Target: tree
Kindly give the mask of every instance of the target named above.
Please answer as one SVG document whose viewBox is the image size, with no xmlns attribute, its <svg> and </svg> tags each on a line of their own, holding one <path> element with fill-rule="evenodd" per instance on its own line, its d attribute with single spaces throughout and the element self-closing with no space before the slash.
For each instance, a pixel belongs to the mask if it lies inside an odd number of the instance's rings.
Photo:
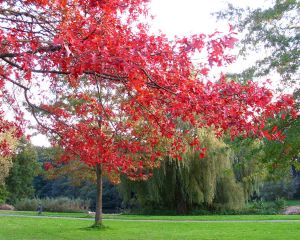
<svg viewBox="0 0 300 240">
<path fill-rule="evenodd" d="M 1 168 L 0 177 L 0 185 L 4 185 L 5 183 L 5 178 L 8 176 L 10 168 L 12 167 L 12 164 L 11 153 L 4 154 L 2 153 L 0 157 L 0 164 Z M 5 132 L 7 133 L 2 133 L 0 136 L 0 141 L 5 142 L 10 152 L 14 152 L 15 149 L 17 144 L 17 140 L 11 132 Z"/>
<path fill-rule="evenodd" d="M 210 130 L 198 130 L 198 136 L 203 145 L 206 149 L 206 154 L 202 158 L 191 149 L 182 156 L 182 160 L 178 160 L 170 158 L 162 162 L 159 169 L 154 170 L 152 179 L 145 181 L 133 181 L 123 178 L 119 187 L 126 203 L 130 205 L 136 199 L 138 205 L 144 210 L 149 210 L 153 211 L 162 209 L 167 210 L 175 210 L 179 214 L 186 214 L 196 209 L 205 207 L 207 209 L 239 209 L 245 204 L 245 199 L 242 185 L 236 181 L 232 166 L 233 162 L 233 151 L 221 140 L 216 138 Z"/>
<path fill-rule="evenodd" d="M 12 154 L 14 153 L 17 143 L 17 139 L 14 132 L 10 128 L 8 131 L 4 132 L 0 132 L 0 140 L 1 144 L 0 149 L 1 152 L 0 157 L 0 203 L 5 202 L 8 193 L 5 186 L 5 179 L 9 174 L 9 172 L 13 164 L 12 161 Z"/>
<path fill-rule="evenodd" d="M 233 25 L 241 34 L 242 38 L 240 42 L 241 49 L 240 54 L 245 57 L 249 56 L 255 52 L 264 51 L 265 57 L 260 54 L 260 58 L 251 66 L 249 66 L 239 75 L 240 79 L 246 80 L 268 75 L 276 72 L 280 75 L 281 81 L 285 87 L 290 86 L 295 87 L 299 82 L 299 69 L 300 47 L 299 34 L 300 24 L 300 5 L 298 0 L 277 0 L 272 2 L 269 6 L 264 9 L 259 8 L 255 9 L 250 9 L 236 8 L 230 4 L 227 10 L 217 13 L 217 17 L 229 20 Z"/>
<path fill-rule="evenodd" d="M 39 166 L 37 162 L 37 158 L 35 150 L 32 145 L 25 140 L 26 139 L 21 139 L 16 149 L 17 152 L 12 159 L 13 165 L 8 176 L 5 181 L 6 185 L 6 188 L 8 192 L 8 201 L 11 203 L 17 203 L 15 202 L 21 199 L 24 198 L 32 197 L 34 193 L 33 182 L 34 176 L 36 176 L 38 172 Z"/>
<path fill-rule="evenodd" d="M 230 21 L 237 30 L 241 32 L 242 38 L 240 42 L 240 54 L 245 57 L 253 55 L 253 51 L 257 52 L 263 50 L 267 54 L 256 61 L 252 66 L 248 66 L 241 74 L 236 74 L 238 81 L 244 81 L 250 78 L 257 77 L 268 77 L 277 72 L 280 76 L 280 82 L 285 89 L 278 89 L 278 95 L 289 86 L 294 92 L 294 97 L 299 104 L 295 107 L 299 110 L 300 97 L 299 86 L 299 67 L 300 47 L 299 34 L 300 24 L 300 5 L 298 0 L 277 0 L 265 8 L 249 9 L 236 8 L 232 5 L 229 5 L 227 10 L 217 13 L 218 18 L 224 18 Z M 280 142 L 264 140 L 265 163 L 268 163 L 271 172 L 285 174 L 291 165 L 297 164 L 296 159 L 300 152 L 299 129 L 299 118 L 291 121 L 283 115 L 277 117 L 276 120 L 269 122 L 269 128 L 279 128 L 286 136 L 284 140 Z"/>
<path fill-rule="evenodd" d="M 300 6 L 299 1 L 289 0 L 279 0 L 271 2 L 268 7 L 253 9 L 248 8 L 246 9 L 236 8 L 230 4 L 227 10 L 217 14 L 219 18 L 224 18 L 230 21 L 237 30 L 241 32 L 242 38 L 240 42 L 240 55 L 246 58 L 250 56 L 255 52 L 263 51 L 265 54 L 259 58 L 253 65 L 249 65 L 242 73 L 236 74 L 232 74 L 240 81 L 244 81 L 250 78 L 257 77 L 271 78 L 274 73 L 279 74 L 281 86 L 277 91 L 278 95 L 288 87 L 294 91 L 294 97 L 298 103 L 297 108 L 299 112 L 299 67 L 300 45 L 299 36 Z M 278 117 L 269 123 L 269 129 L 275 128 L 279 127 L 285 136 L 284 141 L 271 141 L 266 139 L 260 143 L 260 150 L 264 153 L 260 160 L 259 164 L 265 166 L 262 168 L 268 170 L 270 181 L 265 183 L 261 191 L 266 191 L 259 193 L 265 198 L 275 198 L 271 189 L 279 195 L 279 191 L 275 188 L 282 189 L 282 193 L 291 186 L 281 187 L 291 183 L 291 177 L 294 184 L 293 191 L 298 181 L 297 176 L 291 176 L 291 167 L 294 170 L 300 168 L 297 159 L 300 153 L 299 128 L 299 117 L 293 121 L 287 120 L 284 115 Z M 244 161 L 243 165 L 251 165 L 258 161 L 249 159 Z M 245 178 L 253 182 L 258 176 L 253 177 Z M 250 168 L 246 168 L 248 172 Z M 277 181 L 280 177 L 280 182 Z"/>
<path fill-rule="evenodd" d="M 233 168 L 236 179 L 242 186 L 244 193 L 244 197 L 247 201 L 252 198 L 253 195 L 257 195 L 262 184 L 265 180 L 268 175 L 268 165 L 264 162 L 265 154 L 263 145 L 263 141 L 260 139 L 251 139 L 247 138 L 245 139 L 237 138 L 233 141 L 229 141 L 227 138 L 225 141 L 229 146 L 233 152 Z"/>
<path fill-rule="evenodd" d="M 236 40 L 232 32 L 225 36 L 217 33 L 208 36 L 201 34 L 170 41 L 163 35 L 148 35 L 148 28 L 141 16 L 147 16 L 147 0 L 114 0 L 106 1 L 75 0 L 71 1 L 61 0 L 50 1 L 38 0 L 19 1 L 15 0 L 4 1 L 0 0 L 1 30 L 1 80 L 6 84 L 1 88 L 6 89 L 7 98 L 13 98 L 13 94 L 6 85 L 12 84 L 23 92 L 27 106 L 42 130 L 52 136 L 52 141 L 63 148 L 62 162 L 78 159 L 88 165 L 94 167 L 97 181 L 97 201 L 95 226 L 102 226 L 102 177 L 104 172 L 117 179 L 121 172 L 132 178 L 147 179 L 151 168 L 157 167 L 164 156 L 178 157 L 183 152 L 187 142 L 195 146 L 201 153 L 201 145 L 190 131 L 181 132 L 177 125 L 179 120 L 188 123 L 197 128 L 214 126 L 218 135 L 227 129 L 233 137 L 239 134 L 262 136 L 266 135 L 263 123 L 270 117 L 292 109 L 294 100 L 289 96 L 285 96 L 277 101 L 272 101 L 272 92 L 251 82 L 247 85 L 228 82 L 221 78 L 219 82 L 213 83 L 205 79 L 209 68 L 230 62 L 234 59 L 226 53 L 226 49 L 232 48 Z M 193 64 L 191 58 L 194 54 L 203 50 L 207 51 L 207 62 L 203 62 L 200 67 Z M 280 132 L 273 132 L 270 136 L 275 139 L 281 139 Z M 43 93 L 42 85 L 49 86 L 51 93 Z M 292 111 L 294 118 L 296 113 Z"/>
</svg>

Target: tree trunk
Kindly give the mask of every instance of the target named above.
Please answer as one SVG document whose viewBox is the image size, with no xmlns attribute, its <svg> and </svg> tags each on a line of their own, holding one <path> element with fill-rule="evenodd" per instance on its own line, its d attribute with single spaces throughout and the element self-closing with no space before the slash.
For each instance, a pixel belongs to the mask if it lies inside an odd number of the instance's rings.
<svg viewBox="0 0 300 240">
<path fill-rule="evenodd" d="M 95 169 L 96 167 L 96 177 L 97 187 L 96 204 L 96 208 L 95 221 L 94 225 L 95 227 L 99 227 L 103 226 L 102 219 L 103 218 L 102 213 L 102 187 L 103 189 L 102 180 L 102 168 L 101 164 L 97 163 Z"/>
</svg>

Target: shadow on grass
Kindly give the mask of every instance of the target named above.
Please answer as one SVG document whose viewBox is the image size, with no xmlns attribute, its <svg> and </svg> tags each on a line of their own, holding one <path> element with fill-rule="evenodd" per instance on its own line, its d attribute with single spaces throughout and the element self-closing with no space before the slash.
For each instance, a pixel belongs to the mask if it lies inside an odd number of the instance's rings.
<svg viewBox="0 0 300 240">
<path fill-rule="evenodd" d="M 92 225 L 87 227 L 81 228 L 80 229 L 80 230 L 89 231 L 104 231 L 111 230 L 111 228 L 107 226 L 103 225 L 98 225 L 94 226 L 96 225 Z"/>
</svg>

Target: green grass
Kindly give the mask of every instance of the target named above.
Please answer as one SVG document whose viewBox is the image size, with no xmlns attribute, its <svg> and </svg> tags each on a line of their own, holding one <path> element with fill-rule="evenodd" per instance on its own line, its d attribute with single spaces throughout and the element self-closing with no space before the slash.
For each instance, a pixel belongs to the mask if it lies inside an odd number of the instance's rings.
<svg viewBox="0 0 300 240">
<path fill-rule="evenodd" d="M 287 200 L 286 203 L 287 206 L 291 206 L 300 205 L 300 200 Z"/>
<path fill-rule="evenodd" d="M 165 216 L 143 215 L 137 215 L 115 214 L 104 214 L 104 219 L 111 219 L 134 220 L 300 220 L 300 215 L 208 215 L 190 216 L 192 215 L 186 216 Z M 44 212 L 41 216 L 57 217 L 84 218 L 94 218 L 84 213 L 62 213 Z M 0 210 L 0 214 L 19 215 L 34 216 L 38 216 L 37 212 L 27 211 L 6 211 Z"/>
<path fill-rule="evenodd" d="M 83 220 L 65 219 L 42 219 L 14 217 L 0 217 L 0 239 L 7 240 L 103 240 L 146 240 L 150 239 L 161 240 L 194 240 L 198 239 L 205 240 L 238 240 L 242 239 L 246 240 L 250 239 L 259 240 L 271 240 L 275 239 L 286 240 L 293 240 L 300 239 L 300 222 L 279 223 L 227 222 L 213 222 L 209 223 L 205 222 L 200 223 L 164 222 L 133 222 L 107 221 L 103 224 L 107 227 L 103 230 L 95 230 L 88 228 L 92 222 Z"/>
<path fill-rule="evenodd" d="M 84 213 L 75 213 L 57 212 L 43 212 L 41 216 L 45 216 L 62 217 L 67 217 L 82 218 L 86 218 L 90 217 L 88 214 Z M 0 210 L 0 214 L 20 215 L 38 216 L 37 212 L 33 211 L 10 211 Z"/>
<path fill-rule="evenodd" d="M 111 216 L 113 215 L 109 215 L 104 217 L 104 218 L 109 219 L 113 218 L 114 219 L 135 220 L 201 220 L 199 221 L 204 220 L 204 221 L 211 220 L 218 220 L 216 221 L 223 220 L 300 220 L 300 215 L 213 215 L 191 216 L 158 216 L 136 215 L 122 215 L 116 216 L 118 215 Z"/>
</svg>

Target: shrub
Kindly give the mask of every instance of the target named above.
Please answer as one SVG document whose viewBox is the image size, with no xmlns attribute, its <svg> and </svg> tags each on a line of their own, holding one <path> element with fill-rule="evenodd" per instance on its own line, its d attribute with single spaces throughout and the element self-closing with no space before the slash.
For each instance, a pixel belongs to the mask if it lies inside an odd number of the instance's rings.
<svg viewBox="0 0 300 240">
<path fill-rule="evenodd" d="M 274 202 L 274 208 L 278 210 L 279 211 L 284 210 L 282 209 L 286 208 L 286 201 L 282 198 L 277 198 Z"/>
<path fill-rule="evenodd" d="M 36 211 L 40 202 L 42 202 L 38 199 L 22 199 L 18 201 L 17 201 L 15 205 L 15 207 L 17 210 L 26 211 Z"/>
<path fill-rule="evenodd" d="M 279 214 L 284 209 L 286 205 L 286 201 L 285 200 L 281 198 L 277 198 L 276 200 L 271 202 L 259 201 L 255 201 L 253 202 L 244 209 L 241 213 L 244 214 Z"/>
<path fill-rule="evenodd" d="M 54 212 L 81 212 L 85 211 L 89 208 L 90 202 L 86 200 L 78 199 L 72 199 L 64 197 L 61 197 L 57 198 L 52 198 L 36 199 L 38 198 L 32 199 L 23 199 L 17 202 L 15 206 L 17 210 L 30 211 L 36 211 L 40 203 L 42 205 L 43 211 Z"/>
</svg>

